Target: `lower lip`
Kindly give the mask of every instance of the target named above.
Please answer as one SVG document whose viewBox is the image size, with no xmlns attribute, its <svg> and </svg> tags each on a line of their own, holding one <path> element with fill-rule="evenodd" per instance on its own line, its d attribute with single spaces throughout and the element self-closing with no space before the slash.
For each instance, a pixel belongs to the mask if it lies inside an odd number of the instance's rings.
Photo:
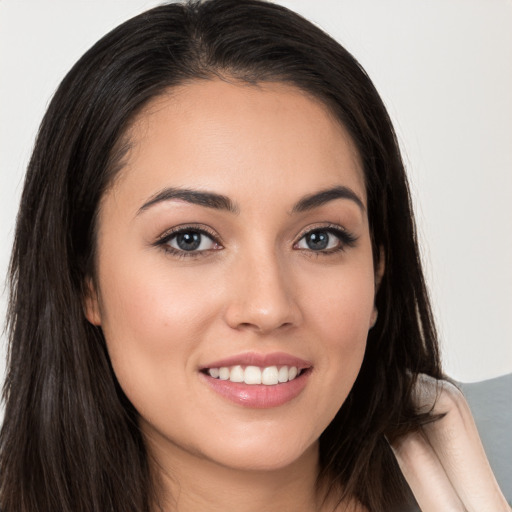
<svg viewBox="0 0 512 512">
<path fill-rule="evenodd" d="M 244 407 L 261 409 L 277 407 L 285 404 L 297 397 L 302 391 L 306 385 L 311 370 L 306 370 L 293 380 L 288 382 L 274 385 L 249 385 L 242 383 L 235 383 L 228 380 L 222 380 L 214 378 L 202 373 L 200 374 L 213 391 L 233 402 Z"/>
</svg>

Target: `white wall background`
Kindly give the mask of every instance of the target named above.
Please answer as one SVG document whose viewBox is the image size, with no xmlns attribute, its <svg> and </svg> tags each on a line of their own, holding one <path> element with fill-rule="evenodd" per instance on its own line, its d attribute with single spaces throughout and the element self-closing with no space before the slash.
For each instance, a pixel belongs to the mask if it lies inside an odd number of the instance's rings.
<svg viewBox="0 0 512 512">
<path fill-rule="evenodd" d="M 464 382 L 482 380 L 512 372 L 512 1 L 504 0 L 278 0 L 320 25 L 349 49 L 365 67 L 381 93 L 395 123 L 411 179 L 423 253 L 442 340 L 443 361 L 448 374 Z M 67 70 L 98 38 L 122 21 L 161 2 L 138 0 L 0 0 L 0 292 L 4 283 L 23 176 L 37 128 L 49 99 Z M 4 364 L 5 336 L 1 337 L 0 373 Z M 0 298 L 0 318 L 4 318 L 6 293 Z"/>
</svg>

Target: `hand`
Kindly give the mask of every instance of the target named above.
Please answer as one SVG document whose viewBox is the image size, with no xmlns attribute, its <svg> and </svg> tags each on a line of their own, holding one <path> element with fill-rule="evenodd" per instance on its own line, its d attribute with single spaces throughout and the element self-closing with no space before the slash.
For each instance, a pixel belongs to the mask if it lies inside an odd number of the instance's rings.
<svg viewBox="0 0 512 512">
<path fill-rule="evenodd" d="M 440 381 L 422 374 L 418 379 L 414 399 L 420 411 L 425 412 L 432 410 L 433 414 L 446 414 L 443 418 L 423 426 L 420 430 L 397 439 L 392 446 L 400 467 L 420 507 L 423 512 L 507 512 L 511 510 L 500 490 L 489 464 L 468 405 L 461 392 L 453 385 L 446 381 Z"/>
</svg>

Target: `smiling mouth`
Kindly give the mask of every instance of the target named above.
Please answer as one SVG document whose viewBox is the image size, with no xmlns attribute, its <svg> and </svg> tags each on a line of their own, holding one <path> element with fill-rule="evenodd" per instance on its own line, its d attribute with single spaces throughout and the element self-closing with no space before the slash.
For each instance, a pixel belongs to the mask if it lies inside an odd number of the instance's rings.
<svg viewBox="0 0 512 512">
<path fill-rule="evenodd" d="M 235 365 L 230 367 L 224 366 L 217 368 L 206 368 L 202 372 L 215 379 L 237 383 L 243 383 L 247 385 L 260 385 L 273 386 L 291 381 L 297 378 L 308 369 L 285 365 L 279 366 L 269 366 L 265 367 Z"/>
<path fill-rule="evenodd" d="M 282 406 L 291 402 L 300 395 L 307 385 L 310 376 L 313 370 L 313 364 L 305 360 L 287 353 L 279 352 L 264 354 L 252 352 L 247 352 L 211 362 L 199 369 L 204 381 L 210 389 L 231 402 L 243 407 L 258 409 L 267 409 Z"/>
</svg>

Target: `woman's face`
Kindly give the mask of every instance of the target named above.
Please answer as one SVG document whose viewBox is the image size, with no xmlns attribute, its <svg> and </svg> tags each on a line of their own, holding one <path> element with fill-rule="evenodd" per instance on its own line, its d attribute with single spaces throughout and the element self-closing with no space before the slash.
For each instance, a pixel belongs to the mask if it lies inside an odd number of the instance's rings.
<svg viewBox="0 0 512 512">
<path fill-rule="evenodd" d="M 270 469 L 284 467 L 311 450 L 348 395 L 362 364 L 368 331 L 374 318 L 375 275 L 367 216 L 363 173 L 358 155 L 346 131 L 329 114 L 323 104 L 287 84 L 231 84 L 217 79 L 186 84 L 153 101 L 130 130 L 131 146 L 123 168 L 100 204 L 97 246 L 97 277 L 85 306 L 89 321 L 102 327 L 115 374 L 124 392 L 140 414 L 140 426 L 152 446 L 175 459 L 181 455 L 237 468 Z"/>
</svg>

